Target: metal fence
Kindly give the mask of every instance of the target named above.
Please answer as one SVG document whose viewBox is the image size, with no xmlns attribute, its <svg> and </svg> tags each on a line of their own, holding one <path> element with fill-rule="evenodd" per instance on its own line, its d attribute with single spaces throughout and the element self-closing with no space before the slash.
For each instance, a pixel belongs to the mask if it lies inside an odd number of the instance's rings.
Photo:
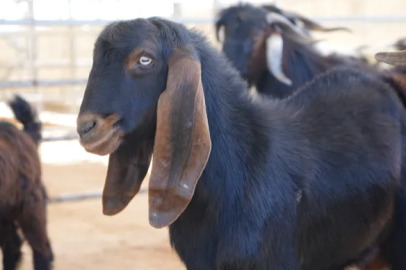
<svg viewBox="0 0 406 270">
<path fill-rule="evenodd" d="M 83 39 L 87 39 L 86 43 L 91 44 L 103 26 L 119 18 L 112 17 L 104 19 L 107 13 L 99 12 L 100 18 L 88 11 L 90 19 L 77 13 L 78 5 L 95 6 L 94 11 L 102 3 L 110 3 L 107 7 L 129 3 L 129 0 L 70 0 L 52 1 L 55 8 L 55 2 L 64 7 L 60 15 L 46 15 L 54 18 L 45 18 L 37 15 L 38 6 L 43 8 L 50 0 L 0 0 L 0 7 L 6 3 L 11 7 L 21 5 L 20 10 L 21 16 L 17 18 L 0 18 L 0 40 L 6 48 L 7 54 L 12 55 L 13 60 L 8 61 L 4 55 L 0 60 L 0 98 L 5 98 L 7 94 L 17 91 L 25 91 L 39 95 L 44 100 L 64 102 L 74 106 L 78 104 L 83 91 L 83 87 L 86 83 L 86 75 L 91 65 L 91 55 L 82 56 L 81 48 L 87 46 L 87 53 L 89 50 L 88 45 L 84 45 Z M 203 17 L 189 14 L 183 10 L 184 1 L 165 1 L 166 11 L 161 14 L 151 14 L 165 17 L 185 24 L 210 28 L 214 21 L 214 14 L 221 8 L 228 5 L 237 3 L 239 1 L 227 1 L 214 0 L 206 2 L 206 11 Z M 312 17 L 317 21 L 329 23 L 362 24 L 367 24 L 371 27 L 384 23 L 406 23 L 406 15 L 375 15 L 373 16 L 338 16 L 332 17 L 324 16 Z M 52 43 L 51 38 L 55 39 L 60 36 L 65 39 L 57 44 L 64 44 L 64 57 L 40 57 L 46 49 L 42 49 L 47 42 Z M 275 2 L 280 6 L 293 1 L 283 0 Z M 132 14 L 124 14 L 124 19 L 129 18 Z M 145 6 L 145 1 L 134 1 Z M 47 11 L 52 14 L 52 9 Z"/>
</svg>

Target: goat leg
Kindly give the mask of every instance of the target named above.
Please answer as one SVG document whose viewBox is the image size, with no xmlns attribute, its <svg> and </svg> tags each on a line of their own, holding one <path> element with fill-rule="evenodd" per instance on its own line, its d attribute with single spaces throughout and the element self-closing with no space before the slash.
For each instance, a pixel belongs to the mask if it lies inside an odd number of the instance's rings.
<svg viewBox="0 0 406 270">
<path fill-rule="evenodd" d="M 46 218 L 46 204 L 45 200 L 40 199 L 38 200 L 35 195 L 43 197 L 36 193 L 29 202 L 24 205 L 24 209 L 19 218 L 18 222 L 21 228 L 24 235 L 32 249 L 33 253 L 34 269 L 37 270 L 48 270 L 52 269 L 53 254 L 46 227 L 47 223 Z"/>
<path fill-rule="evenodd" d="M 18 236 L 17 227 L 12 220 L 3 220 L 0 225 L 0 233 L 1 231 L 0 240 L 0 245 L 2 249 L 3 259 L 3 270 L 15 270 L 17 269 L 21 259 L 21 246 L 23 242 L 19 235 Z"/>
</svg>

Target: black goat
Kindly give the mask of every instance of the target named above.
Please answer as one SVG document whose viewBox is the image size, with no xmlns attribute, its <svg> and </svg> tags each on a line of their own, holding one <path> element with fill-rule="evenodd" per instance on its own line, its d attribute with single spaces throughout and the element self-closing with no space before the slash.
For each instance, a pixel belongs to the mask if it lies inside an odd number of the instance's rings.
<svg viewBox="0 0 406 270">
<path fill-rule="evenodd" d="M 405 195 L 399 192 L 400 180 L 406 181 L 406 167 L 402 165 L 406 152 L 406 114 L 403 104 L 395 91 L 376 77 L 354 70 L 338 69 L 320 76 L 288 98 L 282 100 L 260 99 L 255 101 L 249 96 L 246 84 L 222 54 L 214 49 L 199 33 L 188 30 L 180 24 L 157 18 L 118 22 L 108 25 L 96 40 L 94 60 L 77 121 L 81 144 L 87 151 L 101 155 L 111 154 L 103 196 L 103 213 L 112 216 L 123 210 L 137 193 L 149 167 L 150 157 L 154 156 L 149 187 L 149 219 L 152 226 L 158 228 L 169 226 L 171 244 L 188 269 L 246 270 L 251 269 L 334 270 L 366 260 L 378 250 L 386 256 L 385 251 L 404 252 L 406 243 L 396 240 L 405 237 L 406 227 L 401 220 L 405 218 Z M 401 270 L 406 258 L 402 254 L 387 259 L 393 270 Z"/>
<path fill-rule="evenodd" d="M 50 270 L 53 259 L 53 255 L 47 233 L 46 222 L 46 191 L 41 180 L 41 165 L 37 149 L 41 136 L 41 122 L 36 118 L 36 114 L 32 107 L 21 97 L 16 96 L 9 104 L 16 117 L 24 126 L 24 132 L 20 130 L 12 124 L 7 122 L 0 122 L 0 245 L 3 255 L 3 270 L 16 270 L 21 258 L 21 246 L 23 242 L 18 233 L 19 227 L 22 231 L 33 251 L 34 270 Z"/>
<path fill-rule="evenodd" d="M 345 28 L 326 28 L 304 17 L 294 13 L 284 11 L 272 5 L 262 7 L 257 7 L 247 4 L 230 7 L 221 11 L 215 26 L 218 38 L 220 29 L 224 28 L 224 34 L 223 51 L 239 71 L 242 77 L 248 81 L 249 85 L 255 85 L 258 92 L 278 98 L 283 98 L 288 96 L 301 86 L 318 75 L 336 66 L 343 65 L 361 66 L 365 65 L 365 59 L 360 59 L 335 55 L 324 56 L 314 48 L 310 37 L 305 41 L 301 35 L 308 36 L 309 30 L 326 31 L 349 30 Z"/>
</svg>

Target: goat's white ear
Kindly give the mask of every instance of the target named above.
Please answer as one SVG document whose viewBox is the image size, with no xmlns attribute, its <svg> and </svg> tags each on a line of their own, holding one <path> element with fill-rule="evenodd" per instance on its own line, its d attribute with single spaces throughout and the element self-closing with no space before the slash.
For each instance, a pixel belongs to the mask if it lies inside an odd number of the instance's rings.
<svg viewBox="0 0 406 270">
<path fill-rule="evenodd" d="M 223 43 L 225 39 L 225 26 L 223 25 L 219 25 L 216 30 L 216 37 L 218 42 Z"/>
<path fill-rule="evenodd" d="M 266 55 L 267 65 L 269 70 L 273 76 L 283 83 L 287 85 L 292 85 L 292 81 L 284 74 L 283 69 L 283 39 L 280 33 L 273 31 L 266 39 Z"/>
</svg>

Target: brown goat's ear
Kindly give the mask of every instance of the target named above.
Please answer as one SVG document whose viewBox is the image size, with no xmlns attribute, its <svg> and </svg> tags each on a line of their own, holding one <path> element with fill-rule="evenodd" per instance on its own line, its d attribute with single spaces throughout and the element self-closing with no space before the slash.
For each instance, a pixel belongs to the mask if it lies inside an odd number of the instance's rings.
<svg viewBox="0 0 406 270">
<path fill-rule="evenodd" d="M 402 51 L 394 52 L 382 52 L 375 54 L 375 59 L 380 62 L 386 63 L 392 65 L 406 65 L 406 50 Z"/>
<path fill-rule="evenodd" d="M 153 140 L 144 141 L 144 142 L 137 146 L 137 149 L 124 149 L 125 146 L 122 146 L 116 151 L 110 155 L 109 160 L 107 175 L 103 192 L 102 200 L 103 206 L 103 214 L 108 215 L 114 215 L 122 211 L 139 191 L 142 183 L 148 171 L 151 159 L 153 148 Z"/>
<path fill-rule="evenodd" d="M 200 62 L 194 59 L 188 48 L 184 47 L 176 50 L 170 59 L 167 81 L 167 88 L 161 95 L 158 102 L 157 117 L 157 128 L 153 153 L 152 169 L 149 186 L 149 216 L 150 224 L 156 228 L 161 228 L 169 225 L 174 222 L 185 209 L 191 200 L 197 183 L 207 163 L 211 149 L 211 144 L 203 89 L 201 79 L 201 69 Z"/>
</svg>

